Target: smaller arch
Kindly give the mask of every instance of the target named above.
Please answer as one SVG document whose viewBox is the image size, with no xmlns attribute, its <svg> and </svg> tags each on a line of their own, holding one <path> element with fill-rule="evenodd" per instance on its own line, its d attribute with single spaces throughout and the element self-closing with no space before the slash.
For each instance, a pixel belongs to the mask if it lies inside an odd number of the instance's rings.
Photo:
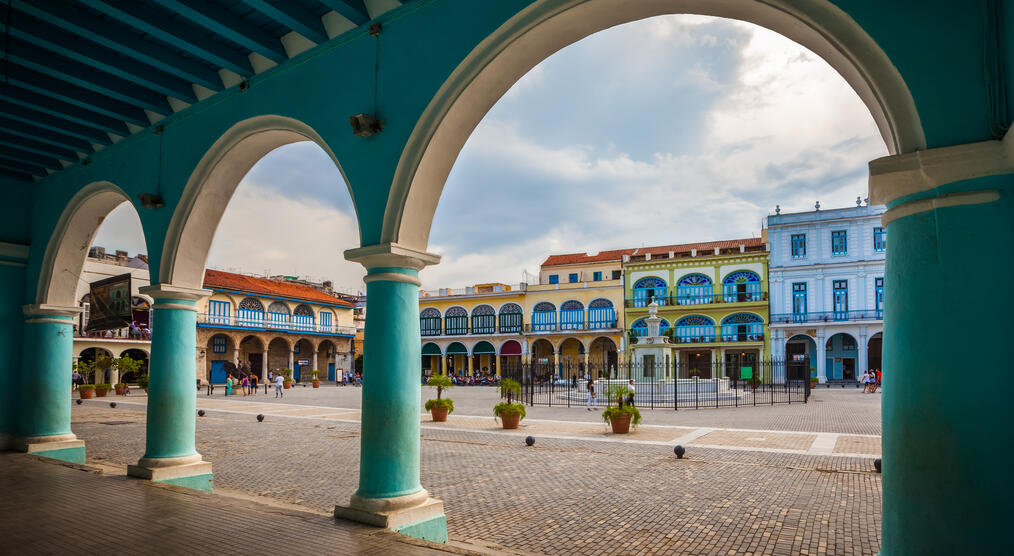
<svg viewBox="0 0 1014 556">
<path fill-rule="evenodd" d="M 763 301 L 764 297 L 761 291 L 762 284 L 760 276 L 755 272 L 748 270 L 739 270 L 728 273 L 723 280 L 723 298 L 726 303 L 738 302 Z"/>
<path fill-rule="evenodd" d="M 636 337 L 648 336 L 648 327 L 646 318 L 641 318 L 631 324 L 631 330 Z M 666 335 L 670 327 L 670 323 L 666 319 L 662 318 L 659 324 L 659 335 Z"/>
<path fill-rule="evenodd" d="M 293 311 L 293 315 L 308 316 L 312 317 L 313 313 L 312 309 L 306 304 L 299 304 Z"/>
<path fill-rule="evenodd" d="M 268 306 L 266 317 L 267 323 L 271 327 L 275 328 L 290 329 L 289 321 L 290 319 L 288 306 L 281 302 L 275 301 Z"/>
<path fill-rule="evenodd" d="M 420 334 L 423 336 L 439 336 L 442 332 L 442 319 L 440 311 L 435 308 L 430 307 L 423 309 L 420 313 Z"/>
<path fill-rule="evenodd" d="M 680 319 L 675 323 L 674 330 L 674 340 L 678 343 L 706 343 L 715 341 L 715 321 L 709 317 L 702 315 L 690 315 Z"/>
<path fill-rule="evenodd" d="M 519 304 L 512 302 L 508 302 L 503 304 L 502 304 L 498 310 L 498 313 L 502 314 L 506 313 L 511 314 L 522 314 L 523 310 Z"/>
<path fill-rule="evenodd" d="M 251 297 L 245 297 L 240 303 L 238 308 L 243 309 L 264 312 L 265 309 L 261 301 L 255 298 Z"/>
<path fill-rule="evenodd" d="M 420 313 L 420 317 L 434 317 L 439 318 L 442 316 L 439 310 L 435 308 L 430 307 L 423 309 Z"/>
<path fill-rule="evenodd" d="M 555 305 L 549 302 L 544 301 L 538 303 L 533 307 L 533 311 L 555 311 L 556 309 Z"/>
<path fill-rule="evenodd" d="M 446 355 L 468 355 L 468 349 L 460 342 L 451 342 L 447 347 L 445 351 Z"/>
<path fill-rule="evenodd" d="M 731 314 L 725 317 L 721 320 L 722 337 L 723 341 L 731 342 L 762 341 L 764 337 L 763 334 L 763 319 L 759 316 L 752 313 L 743 312 Z"/>
<path fill-rule="evenodd" d="M 613 303 L 611 300 L 604 298 L 596 298 L 588 304 L 589 309 L 604 308 L 610 308 L 614 307 Z"/>
<path fill-rule="evenodd" d="M 569 300 L 564 302 L 561 306 L 561 310 L 584 310 L 584 304 L 577 300 Z"/>
<path fill-rule="evenodd" d="M 581 330 L 585 328 L 585 315 L 584 304 L 577 300 L 567 300 L 561 305 L 560 314 L 560 330 Z"/>
<path fill-rule="evenodd" d="M 523 311 L 520 305 L 512 302 L 502 304 L 498 311 L 498 329 L 500 333 L 504 333 L 517 334 L 522 332 L 523 328 Z"/>
<path fill-rule="evenodd" d="M 522 347 L 519 341 L 513 340 L 507 340 L 502 343 L 500 347 L 499 354 L 502 356 L 511 356 L 515 355 L 519 356 L 522 355 Z"/>
<path fill-rule="evenodd" d="M 495 311 L 491 305 L 485 304 L 475 306 L 472 310 L 472 315 L 494 315 Z"/>
<path fill-rule="evenodd" d="M 479 355 L 486 354 L 495 355 L 496 351 L 493 345 L 488 341 L 483 340 L 476 343 L 472 346 L 471 355 Z"/>
<path fill-rule="evenodd" d="M 315 317 L 312 309 L 307 304 L 300 304 L 293 310 L 292 321 L 292 327 L 296 330 L 310 331 L 315 330 Z"/>
<path fill-rule="evenodd" d="M 237 305 L 237 321 L 240 326 L 263 326 L 265 319 L 265 309 L 260 300 L 252 297 L 246 297 Z"/>
<path fill-rule="evenodd" d="M 464 335 L 468 333 L 468 313 L 461 305 L 448 308 L 445 312 L 444 321 L 444 334 L 449 335 Z"/>
<path fill-rule="evenodd" d="M 467 316 L 468 312 L 463 307 L 455 306 L 450 308 L 445 312 L 445 316 Z"/>
<path fill-rule="evenodd" d="M 682 305 L 692 305 L 709 304 L 713 302 L 713 284 L 712 280 L 709 276 L 699 273 L 691 273 L 683 276 L 677 281 L 677 304 Z"/>
<path fill-rule="evenodd" d="M 633 307 L 645 307 L 654 302 L 660 305 L 667 305 L 667 285 L 664 279 L 654 276 L 639 278 L 633 286 L 632 295 Z"/>
<path fill-rule="evenodd" d="M 475 306 L 472 310 L 471 323 L 472 329 L 471 334 L 492 334 L 496 333 L 496 313 L 492 306 L 485 304 Z"/>
<path fill-rule="evenodd" d="M 532 331 L 536 332 L 547 331 L 552 331 L 557 329 L 557 315 L 555 305 L 546 301 L 538 302 L 533 308 L 532 313 Z"/>
<path fill-rule="evenodd" d="M 433 342 L 428 342 L 422 346 L 422 356 L 442 356 L 443 353 L 439 345 Z"/>
<path fill-rule="evenodd" d="M 605 298 L 596 298 L 589 303 L 588 307 L 588 329 L 607 329 L 616 328 L 617 319 L 615 309 L 612 301 Z"/>
</svg>

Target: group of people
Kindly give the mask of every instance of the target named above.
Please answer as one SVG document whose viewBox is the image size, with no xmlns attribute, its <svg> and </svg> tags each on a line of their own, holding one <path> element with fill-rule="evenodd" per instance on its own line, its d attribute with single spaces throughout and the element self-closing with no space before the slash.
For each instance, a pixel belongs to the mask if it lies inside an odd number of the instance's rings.
<svg viewBox="0 0 1014 556">
<path fill-rule="evenodd" d="M 238 388 L 242 392 L 243 396 L 256 393 L 258 388 L 258 377 L 253 374 L 242 375 L 236 378 L 231 373 L 227 375 L 225 384 L 226 388 L 225 392 L 225 396 L 234 395 L 233 391 Z"/>
<path fill-rule="evenodd" d="M 868 393 L 874 393 L 881 384 L 882 374 L 880 369 L 872 369 L 865 372 L 864 373 L 861 379 L 863 386 L 863 392 Z"/>
<path fill-rule="evenodd" d="M 142 326 L 138 325 L 136 321 L 132 321 L 129 326 L 129 337 L 136 339 L 151 339 L 151 330 L 146 326 Z"/>
<path fill-rule="evenodd" d="M 339 369 L 339 374 L 341 377 L 341 385 L 343 386 L 350 385 L 357 386 L 357 387 L 362 385 L 362 374 L 352 371 L 344 371 L 343 369 Z"/>
</svg>

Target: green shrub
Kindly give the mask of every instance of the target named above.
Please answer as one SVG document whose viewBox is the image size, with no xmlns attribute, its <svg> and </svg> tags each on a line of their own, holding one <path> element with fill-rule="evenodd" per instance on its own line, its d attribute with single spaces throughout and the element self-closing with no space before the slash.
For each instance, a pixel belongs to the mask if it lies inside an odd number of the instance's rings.
<svg viewBox="0 0 1014 556">
<path fill-rule="evenodd" d="M 81 390 L 94 390 L 96 386 L 97 385 L 91 384 L 81 384 L 83 385 L 79 385 L 78 389 Z"/>
<path fill-rule="evenodd" d="M 147 388 L 149 383 L 149 378 L 147 374 L 138 377 L 137 382 L 140 388 Z"/>
<path fill-rule="evenodd" d="M 608 406 L 602 413 L 602 417 L 605 422 L 610 423 L 612 420 L 619 419 L 622 414 L 631 414 L 631 424 L 634 428 L 641 423 L 642 417 L 638 409 L 634 405 L 626 404 L 621 406 Z"/>
<path fill-rule="evenodd" d="M 127 384 L 123 382 L 119 382 L 115 384 L 114 383 L 114 387 L 120 387 L 127 386 Z"/>
<path fill-rule="evenodd" d="M 106 383 L 102 383 L 100 384 L 96 384 L 95 387 L 100 389 L 111 390 L 112 388 L 111 384 Z"/>
<path fill-rule="evenodd" d="M 506 398 L 508 404 L 511 404 L 515 398 L 519 398 L 521 393 L 521 385 L 515 380 L 505 378 L 501 380 L 500 387 L 500 394 L 502 398 Z"/>
<path fill-rule="evenodd" d="M 447 398 L 439 399 L 433 399 L 426 401 L 425 405 L 425 409 L 428 411 L 432 410 L 435 407 L 442 407 L 446 408 L 448 413 L 452 413 L 454 411 L 453 400 Z"/>
<path fill-rule="evenodd" d="M 526 418 L 526 413 L 524 404 L 518 403 L 500 402 L 494 406 L 494 418 L 500 418 L 504 415 L 510 415 L 519 414 L 521 419 Z"/>
</svg>

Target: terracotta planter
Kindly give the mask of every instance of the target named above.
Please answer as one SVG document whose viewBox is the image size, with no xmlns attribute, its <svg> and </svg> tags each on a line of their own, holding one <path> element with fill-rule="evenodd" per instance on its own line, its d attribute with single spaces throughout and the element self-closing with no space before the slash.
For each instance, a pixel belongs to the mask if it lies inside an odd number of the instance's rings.
<svg viewBox="0 0 1014 556">
<path fill-rule="evenodd" d="M 632 415 L 628 413 L 624 413 L 616 418 L 609 420 L 614 434 L 625 434 L 629 432 Z"/>
<path fill-rule="evenodd" d="M 502 424 L 503 429 L 517 429 L 520 421 L 520 413 L 502 413 L 500 417 Z"/>
<path fill-rule="evenodd" d="M 312 383 L 313 388 L 320 388 L 321 381 L 317 380 L 313 380 Z"/>
<path fill-rule="evenodd" d="M 448 411 L 446 407 L 440 406 L 435 406 L 431 408 L 432 421 L 437 422 L 445 422 L 447 419 Z"/>
<path fill-rule="evenodd" d="M 115 391 L 117 395 L 127 395 L 129 388 L 129 386 L 125 385 L 121 386 L 115 386 Z"/>
<path fill-rule="evenodd" d="M 95 388 L 95 393 L 96 397 L 105 397 L 107 394 L 108 390 L 107 390 L 103 388 Z"/>
<path fill-rule="evenodd" d="M 78 389 L 80 399 L 92 399 L 94 395 L 94 389 Z"/>
<path fill-rule="evenodd" d="M 292 382 L 283 382 L 283 388 L 286 389 L 290 389 L 292 385 Z"/>
</svg>

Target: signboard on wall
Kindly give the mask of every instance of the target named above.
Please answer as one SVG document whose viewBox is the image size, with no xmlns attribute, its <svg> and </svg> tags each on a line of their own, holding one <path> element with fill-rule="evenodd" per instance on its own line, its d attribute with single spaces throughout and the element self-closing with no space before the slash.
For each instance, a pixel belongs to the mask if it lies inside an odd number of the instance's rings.
<svg viewBox="0 0 1014 556">
<path fill-rule="evenodd" d="M 89 315 L 87 327 L 88 332 L 118 329 L 128 326 L 132 320 L 131 293 L 131 273 L 121 275 L 97 281 L 90 284 L 90 298 Z"/>
<path fill-rule="evenodd" d="M 304 366 L 309 364 L 309 359 L 299 359 L 298 361 L 297 359 L 297 364 L 301 366 Z"/>
</svg>

